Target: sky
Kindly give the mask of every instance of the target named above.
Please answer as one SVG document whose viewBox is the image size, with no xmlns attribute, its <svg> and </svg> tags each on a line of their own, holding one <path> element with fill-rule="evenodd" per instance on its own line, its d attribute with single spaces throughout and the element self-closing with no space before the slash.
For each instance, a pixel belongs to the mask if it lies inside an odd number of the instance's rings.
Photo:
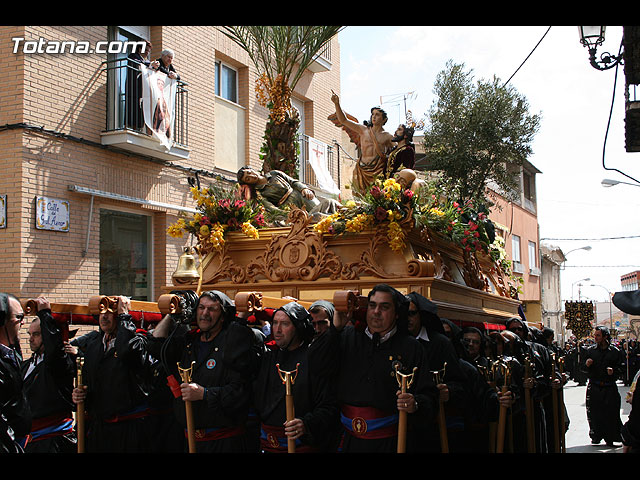
<svg viewBox="0 0 640 480">
<path fill-rule="evenodd" d="M 397 125 L 404 122 L 405 104 L 416 119 L 425 118 L 434 100 L 433 87 L 437 74 L 445 69 L 448 60 L 465 65 L 465 71 L 471 71 L 475 80 L 492 80 L 494 76 L 506 81 L 528 100 L 530 113 L 541 114 L 541 126 L 532 144 L 533 154 L 528 159 L 541 173 L 536 176 L 537 211 L 541 242 L 560 247 L 568 257 L 561 274 L 561 295 L 563 300 L 609 301 L 609 294 L 621 290 L 620 276 L 640 269 L 640 153 L 626 153 L 624 123 L 625 81 L 623 67 L 600 72 L 590 65 L 587 49 L 580 44 L 577 26 L 444 26 L 347 26 L 339 35 L 341 54 L 341 106 L 360 121 L 368 117 L 370 108 L 379 104 L 389 115 L 386 131 L 393 131 Z M 622 26 L 607 26 L 605 43 L 597 51 L 618 54 L 622 37 Z M 603 178 L 631 183 L 607 187 L 601 185 Z M 592 250 L 581 250 L 588 245 Z"/>
</svg>

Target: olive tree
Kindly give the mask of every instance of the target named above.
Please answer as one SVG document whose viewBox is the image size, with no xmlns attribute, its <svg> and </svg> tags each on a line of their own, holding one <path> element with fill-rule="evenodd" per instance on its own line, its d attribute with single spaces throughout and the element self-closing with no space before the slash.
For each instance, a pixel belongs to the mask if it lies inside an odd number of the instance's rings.
<svg viewBox="0 0 640 480">
<path fill-rule="evenodd" d="M 472 71 L 465 71 L 465 64 L 455 64 L 450 60 L 443 71 L 438 74 L 434 86 L 435 99 L 428 113 L 424 133 L 425 153 L 431 170 L 438 170 L 438 184 L 451 196 L 461 202 L 470 202 L 487 206 L 491 204 L 487 195 L 487 186 L 498 187 L 500 193 L 508 198 L 514 198 L 519 191 L 519 168 L 532 153 L 531 143 L 539 128 L 540 116 L 529 112 L 527 100 L 512 87 L 503 85 L 496 76 L 490 81 L 481 80 L 474 82 Z"/>
</svg>

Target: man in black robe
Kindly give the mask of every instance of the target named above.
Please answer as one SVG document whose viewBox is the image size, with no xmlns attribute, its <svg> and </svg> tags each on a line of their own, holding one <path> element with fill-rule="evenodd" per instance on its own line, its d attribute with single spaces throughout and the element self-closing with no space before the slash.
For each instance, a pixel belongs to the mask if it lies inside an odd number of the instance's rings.
<svg viewBox="0 0 640 480">
<path fill-rule="evenodd" d="M 84 402 L 87 415 L 86 449 L 90 453 L 143 453 L 149 451 L 150 441 L 145 423 L 148 412 L 148 386 L 145 381 L 146 377 L 146 341 L 144 336 L 138 334 L 132 317 L 129 313 L 130 299 L 119 295 L 115 312 L 108 311 L 98 315 L 99 329 L 72 340 L 71 344 L 78 347 L 80 355 L 85 356 L 82 372 L 83 385 L 73 389 L 72 399 L 75 404 Z"/>
<path fill-rule="evenodd" d="M 385 284 L 378 284 L 369 292 L 366 313 L 366 323 L 349 324 L 345 315 L 337 314 L 330 329 L 315 342 L 327 341 L 329 348 L 327 356 L 334 360 L 337 371 L 337 393 L 340 406 L 343 434 L 340 451 L 347 452 L 396 452 L 398 443 L 398 427 L 399 411 L 407 412 L 409 433 L 415 424 L 427 424 L 433 421 L 437 408 L 438 392 L 432 379 L 424 349 L 416 339 L 409 334 L 407 327 L 408 301 L 402 293 Z M 406 393 L 401 392 L 398 375 L 412 375 L 413 382 Z M 407 452 L 417 450 L 410 434 L 407 438 Z"/>
<path fill-rule="evenodd" d="M 531 395 L 535 434 L 535 453 L 548 453 L 548 448 L 546 416 L 544 408 L 544 399 L 551 394 L 551 377 L 552 369 L 548 350 L 543 345 L 531 341 L 530 330 L 526 323 L 519 317 L 513 317 L 506 322 L 507 330 L 517 335 L 522 342 L 516 343 L 513 355 L 526 370 L 527 361 L 531 366 L 531 375 L 523 381 L 523 387 L 528 388 Z M 526 440 L 527 436 L 525 428 L 526 424 L 526 411 L 518 408 L 514 413 L 514 428 L 518 433 L 514 432 L 515 447 L 516 451 L 526 451 Z"/>
<path fill-rule="evenodd" d="M 213 290 L 201 293 L 195 311 L 196 329 L 177 322 L 169 315 L 162 319 L 152 333 L 149 349 L 152 356 L 161 360 L 170 376 L 174 391 L 174 412 L 186 431 L 187 426 L 184 401 L 191 401 L 196 432 L 197 453 L 243 453 L 248 450 L 247 437 L 245 429 L 250 401 L 250 374 L 255 365 L 253 360 L 255 335 L 249 326 L 236 320 L 235 305 L 229 297 L 220 291 Z M 177 365 L 179 361 L 181 369 L 188 369 L 193 365 L 190 382 L 182 382 Z"/>
<path fill-rule="evenodd" d="M 494 450 L 491 445 L 490 424 L 498 422 L 499 410 L 501 405 L 511 409 L 515 400 L 512 392 L 508 390 L 504 393 L 490 384 L 491 361 L 484 355 L 485 338 L 481 330 L 472 326 L 466 326 L 458 333 L 459 340 L 460 363 L 467 380 L 465 391 L 467 398 L 465 409 L 465 440 L 463 448 L 465 453 L 490 453 Z"/>
<path fill-rule="evenodd" d="M 614 442 L 621 442 L 620 432 L 622 427 L 620 416 L 621 399 L 616 382 L 620 375 L 619 350 L 611 344 L 611 339 L 608 328 L 604 326 L 596 326 L 593 336 L 596 344 L 586 349 L 584 362 L 582 367 L 589 379 L 587 387 L 586 398 L 587 417 L 589 424 L 589 433 L 592 444 L 598 444 L 604 439 L 608 446 L 614 446 Z"/>
<path fill-rule="evenodd" d="M 52 315 L 49 301 L 43 297 L 36 299 L 37 305 L 37 318 L 29 325 L 29 342 L 33 357 L 22 362 L 21 367 L 24 379 L 24 388 L 33 416 L 30 439 L 25 448 L 25 453 L 75 453 L 77 449 L 75 432 L 73 430 L 73 416 L 74 404 L 71 398 L 76 370 L 74 359 L 66 352 L 61 328 L 56 323 Z"/>
<path fill-rule="evenodd" d="M 439 397 L 445 410 L 445 416 L 447 423 L 449 451 L 454 452 L 461 447 L 464 426 L 463 419 L 465 396 L 465 386 L 466 378 L 460 366 L 458 355 L 450 339 L 445 335 L 442 322 L 437 314 L 437 305 L 423 296 L 415 292 L 411 292 L 406 296 L 410 303 L 408 310 L 408 327 L 410 332 L 421 344 L 424 348 L 427 356 L 427 363 L 431 372 L 440 372 L 440 381 L 436 385 L 439 391 Z M 421 429 L 417 429 L 422 432 L 421 450 L 427 452 L 441 452 L 439 428 L 437 421 Z"/>
<path fill-rule="evenodd" d="M 309 312 L 297 302 L 290 302 L 275 311 L 272 323 L 272 332 L 275 342 L 275 347 L 264 352 L 256 379 L 253 383 L 253 404 L 261 421 L 261 449 L 265 452 L 280 453 L 288 451 L 288 439 L 295 441 L 295 452 L 326 452 L 335 450 L 338 433 L 339 420 L 337 400 L 332 376 L 325 375 L 316 368 L 315 345 L 312 345 L 314 330 Z M 295 418 L 287 421 L 286 410 L 286 385 L 283 384 L 284 372 L 290 372 L 291 384 Z"/>
<path fill-rule="evenodd" d="M 0 293 L 0 453 L 22 453 L 27 436 L 31 428 L 31 413 L 29 405 L 23 391 L 23 381 L 20 369 L 20 363 L 22 359 L 18 335 L 24 318 L 24 313 L 20 302 L 15 296 L 5 293 Z"/>
</svg>

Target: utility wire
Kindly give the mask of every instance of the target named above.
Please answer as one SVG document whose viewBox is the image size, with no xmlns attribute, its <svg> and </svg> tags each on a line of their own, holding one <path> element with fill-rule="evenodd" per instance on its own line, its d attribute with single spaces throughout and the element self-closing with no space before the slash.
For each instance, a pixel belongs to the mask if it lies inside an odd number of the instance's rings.
<svg viewBox="0 0 640 480">
<path fill-rule="evenodd" d="M 603 144 L 602 157 L 602 165 L 605 170 L 611 171 L 615 171 L 621 174 L 639 184 L 640 182 L 634 178 L 615 168 L 610 168 L 605 165 L 605 153 L 608 134 L 611 121 L 617 84 L 618 70 L 620 64 L 619 61 L 615 68 L 614 83 L 611 104 L 609 116 L 606 129 L 605 136 Z M 624 40 L 622 40 L 619 48 L 618 57 L 622 56 L 623 44 Z"/>
<path fill-rule="evenodd" d="M 633 236 L 610 237 L 596 238 L 542 238 L 539 240 L 545 240 L 566 241 L 595 241 L 612 240 L 625 239 L 640 238 L 640 235 Z"/>
<path fill-rule="evenodd" d="M 534 52 L 551 29 L 550 25 L 547 30 L 541 38 L 533 49 L 521 64 L 511 76 L 504 84 L 503 87 L 507 85 L 510 81 Z"/>
</svg>

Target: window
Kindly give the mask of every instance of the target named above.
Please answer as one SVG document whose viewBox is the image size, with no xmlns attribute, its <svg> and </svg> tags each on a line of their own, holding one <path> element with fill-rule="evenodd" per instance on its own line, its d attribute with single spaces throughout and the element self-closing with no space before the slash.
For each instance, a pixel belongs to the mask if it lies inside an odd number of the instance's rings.
<svg viewBox="0 0 640 480">
<path fill-rule="evenodd" d="M 151 297 L 150 261 L 151 257 L 150 247 L 151 225 L 151 217 L 125 212 L 101 209 L 100 214 L 100 295 L 124 295 L 136 300 L 149 301 Z"/>
<path fill-rule="evenodd" d="M 238 103 L 237 84 L 237 71 L 231 67 L 219 61 L 215 63 L 215 94 L 227 100 Z"/>
<path fill-rule="evenodd" d="M 518 262 L 519 263 L 521 262 L 520 247 L 520 237 L 517 235 L 512 235 L 512 258 L 514 262 Z"/>
<path fill-rule="evenodd" d="M 537 266 L 536 243 L 534 242 L 529 241 L 528 244 L 529 269 L 536 270 Z"/>
<path fill-rule="evenodd" d="M 130 48 L 118 53 L 108 53 L 108 65 L 108 105 L 107 120 L 108 130 L 116 130 L 124 128 L 129 128 L 142 131 L 143 123 L 142 112 L 139 108 L 139 99 L 142 95 L 141 87 L 136 80 L 138 67 L 126 59 L 131 52 Z M 145 39 L 121 27 L 110 27 L 108 33 L 110 42 L 140 42 L 149 37 L 147 32 Z M 141 30 L 136 33 L 143 34 Z M 136 27 L 128 27 L 133 30 Z M 144 27 L 138 27 L 139 31 Z"/>
</svg>

